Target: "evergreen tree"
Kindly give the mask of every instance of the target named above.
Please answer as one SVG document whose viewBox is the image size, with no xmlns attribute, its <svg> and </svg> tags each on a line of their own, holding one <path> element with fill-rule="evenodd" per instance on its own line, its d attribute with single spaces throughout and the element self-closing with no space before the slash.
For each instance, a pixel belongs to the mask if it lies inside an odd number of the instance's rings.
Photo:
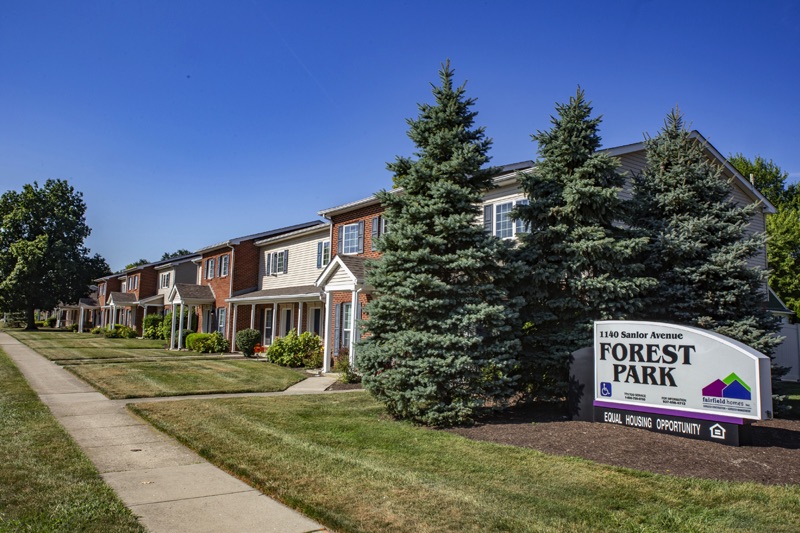
<svg viewBox="0 0 800 533">
<path fill-rule="evenodd" d="M 513 328 L 516 311 L 501 282 L 513 270 L 508 260 L 508 244 L 489 235 L 476 223 L 483 192 L 492 186 L 491 169 L 481 169 L 489 160 L 487 153 L 491 145 L 482 128 L 473 127 L 476 113 L 471 110 L 475 100 L 466 97 L 464 86 L 454 87 L 449 60 L 440 71 L 441 85 L 433 87 L 435 105 L 421 104 L 419 118 L 408 120 L 410 127 L 408 134 L 418 149 L 415 159 L 400 157 L 388 166 L 401 193 L 378 192 L 389 229 L 378 244 L 383 256 L 369 265 L 367 279 L 377 298 L 366 307 L 368 318 L 362 325 L 366 336 L 358 345 L 358 366 L 363 375 L 363 386 L 386 405 L 391 415 L 429 425 L 443 426 L 468 422 L 485 406 L 500 404 L 515 392 L 512 374 L 519 346 Z"/>
<path fill-rule="evenodd" d="M 635 180 L 634 195 L 636 210 L 631 222 L 652 237 L 645 261 L 647 272 L 659 282 L 641 317 L 701 327 L 727 335 L 769 355 L 781 339 L 775 337 L 776 321 L 766 310 L 766 272 L 748 265 L 748 260 L 764 249 L 764 235 L 748 233 L 747 228 L 759 205 L 753 204 L 740 208 L 730 198 L 732 187 L 722 174 L 722 168 L 707 157 L 704 147 L 684 126 L 682 115 L 675 109 L 667 117 L 659 135 L 646 141 L 647 163 L 644 172 Z"/>
<path fill-rule="evenodd" d="M 531 136 L 538 144 L 539 159 L 533 172 L 520 175 L 521 187 L 529 199 L 529 204 L 518 206 L 514 214 L 532 229 L 521 237 L 517 256 L 526 266 L 526 279 L 518 285 L 520 295 L 525 302 L 521 315 L 525 325 L 521 371 L 529 395 L 562 397 L 567 389 L 568 368 L 571 352 L 592 343 L 594 320 L 622 319 L 637 311 L 640 294 L 655 282 L 642 276 L 642 265 L 634 260 L 646 244 L 646 237 L 634 235 L 618 223 L 628 207 L 619 195 L 625 180 L 617 171 L 618 161 L 603 152 L 597 152 L 602 142 L 598 132 L 601 117 L 591 118 L 592 109 L 580 87 L 567 104 L 556 104 L 557 117 L 551 117 L 552 129 Z"/>
</svg>

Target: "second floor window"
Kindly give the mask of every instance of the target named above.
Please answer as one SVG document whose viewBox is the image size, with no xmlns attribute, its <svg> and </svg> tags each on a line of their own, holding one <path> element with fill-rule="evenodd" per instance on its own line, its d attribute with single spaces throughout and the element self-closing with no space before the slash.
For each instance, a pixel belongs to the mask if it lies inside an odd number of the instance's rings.
<svg viewBox="0 0 800 533">
<path fill-rule="evenodd" d="M 344 254 L 356 254 L 363 253 L 364 233 L 364 221 L 359 221 L 358 223 L 350 224 L 339 227 L 339 235 L 338 252 Z"/>
<path fill-rule="evenodd" d="M 271 275 L 286 274 L 288 271 L 288 249 L 280 252 L 273 252 L 265 254 L 265 269 L 266 275 Z"/>
<path fill-rule="evenodd" d="M 526 233 L 530 231 L 529 225 L 520 220 L 516 220 L 512 218 L 512 211 L 515 206 L 526 205 L 530 202 L 526 199 L 495 204 L 488 204 L 484 206 L 484 227 L 485 231 L 499 238 L 511 238 L 520 233 Z"/>
<path fill-rule="evenodd" d="M 162 273 L 160 276 L 160 288 L 169 288 L 171 275 L 168 271 L 167 273 Z"/>
<path fill-rule="evenodd" d="M 222 277 L 227 276 L 229 271 L 229 265 L 230 255 L 225 255 L 220 257 L 219 272 L 219 276 Z"/>
<path fill-rule="evenodd" d="M 128 283 L 128 290 L 131 291 L 136 290 L 138 287 L 138 276 L 134 276 L 129 278 Z"/>
<path fill-rule="evenodd" d="M 214 278 L 215 264 L 215 258 L 211 258 L 206 261 L 206 268 L 205 275 L 206 279 L 210 279 Z"/>
<path fill-rule="evenodd" d="M 322 268 L 330 263 L 330 253 L 331 245 L 330 241 L 324 241 L 322 242 L 318 242 L 317 251 L 317 268 Z"/>
</svg>

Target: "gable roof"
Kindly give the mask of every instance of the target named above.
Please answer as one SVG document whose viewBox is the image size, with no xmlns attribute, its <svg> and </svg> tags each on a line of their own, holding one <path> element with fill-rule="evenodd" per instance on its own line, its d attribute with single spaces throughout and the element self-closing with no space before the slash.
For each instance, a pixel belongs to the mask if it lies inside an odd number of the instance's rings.
<svg viewBox="0 0 800 533">
<path fill-rule="evenodd" d="M 690 137 L 701 143 L 708 153 L 718 161 L 718 163 L 731 173 L 738 182 L 742 190 L 755 202 L 761 202 L 764 206 L 765 213 L 769 214 L 773 214 L 777 212 L 775 206 L 755 188 L 755 186 L 736 169 L 705 137 L 696 130 L 690 131 Z M 640 151 L 646 150 L 645 141 L 636 143 L 600 150 L 612 156 L 619 156 Z"/>
<path fill-rule="evenodd" d="M 297 237 L 317 233 L 315 232 L 329 231 L 331 226 L 329 222 L 323 221 L 316 221 L 319 222 L 315 225 L 275 236 L 270 237 L 256 241 L 254 244 L 258 246 L 275 243 Z"/>
<path fill-rule="evenodd" d="M 324 222 L 318 220 L 314 220 L 281 228 L 275 229 L 235 238 L 199 249 L 196 253 L 200 254 L 209 251 L 226 246 L 237 245 L 245 241 L 262 239 L 318 225 Z"/>
<path fill-rule="evenodd" d="M 320 297 L 320 289 L 314 285 L 307 285 L 305 286 L 298 286 L 261 290 L 253 291 L 231 298 L 226 299 L 226 302 L 234 302 L 232 303 L 247 302 L 257 300 L 269 300 L 290 299 L 302 297 Z"/>
<path fill-rule="evenodd" d="M 317 287 L 323 288 L 332 277 L 336 273 L 341 269 L 343 269 L 355 285 L 363 285 L 365 280 L 366 261 L 365 257 L 345 255 L 336 255 L 320 274 L 314 284 Z"/>
<path fill-rule="evenodd" d="M 111 303 L 113 300 L 113 305 L 131 306 L 137 304 L 136 296 L 132 293 L 115 292 L 111 292 L 108 299 L 108 303 Z"/>
<path fill-rule="evenodd" d="M 180 283 L 176 283 L 170 291 L 167 300 L 171 303 L 175 303 L 176 298 L 178 302 L 190 302 L 197 303 L 201 302 L 210 303 L 216 299 L 212 288 L 208 285 L 203 285 Z"/>
</svg>

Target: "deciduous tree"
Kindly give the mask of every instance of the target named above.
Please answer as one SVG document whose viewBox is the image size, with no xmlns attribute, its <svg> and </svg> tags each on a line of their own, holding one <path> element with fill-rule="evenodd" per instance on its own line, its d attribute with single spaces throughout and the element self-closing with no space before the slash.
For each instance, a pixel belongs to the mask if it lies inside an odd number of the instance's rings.
<svg viewBox="0 0 800 533">
<path fill-rule="evenodd" d="M 42 188 L 36 182 L 23 186 L 21 191 L 8 191 L 0 197 L 0 307 L 10 311 L 25 311 L 28 329 L 35 329 L 34 310 L 54 308 L 59 302 L 74 302 L 88 294 L 92 280 L 111 272 L 103 258 L 98 255 L 90 256 L 84 242 L 91 230 L 86 224 L 84 216 L 86 208 L 81 193 L 76 191 L 65 180 L 47 180 Z"/>
</svg>

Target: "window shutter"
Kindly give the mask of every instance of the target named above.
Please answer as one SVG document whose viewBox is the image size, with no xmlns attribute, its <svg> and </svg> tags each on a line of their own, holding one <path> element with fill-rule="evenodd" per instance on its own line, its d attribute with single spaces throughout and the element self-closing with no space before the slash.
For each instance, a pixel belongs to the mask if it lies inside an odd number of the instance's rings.
<svg viewBox="0 0 800 533">
<path fill-rule="evenodd" d="M 288 254 L 289 250 L 287 248 L 283 253 L 284 257 L 283 268 L 283 274 L 286 274 L 288 271 Z"/>
<path fill-rule="evenodd" d="M 342 304 L 335 304 L 334 313 L 334 355 L 338 355 L 340 347 L 341 335 L 341 318 Z"/>
<path fill-rule="evenodd" d="M 377 242 L 380 236 L 380 226 L 381 216 L 376 217 L 372 218 L 371 225 L 371 250 L 373 251 L 377 250 Z"/>
<path fill-rule="evenodd" d="M 317 249 L 317 262 L 316 264 L 318 269 L 322 267 L 323 257 L 323 242 L 318 242 Z"/>
<path fill-rule="evenodd" d="M 364 249 L 364 222 L 362 219 L 358 224 L 358 253 L 363 253 Z"/>
<path fill-rule="evenodd" d="M 385 234 L 388 233 L 388 224 L 385 218 L 386 217 L 381 216 L 381 234 Z"/>
<path fill-rule="evenodd" d="M 268 275 L 267 276 L 271 275 L 271 258 L 272 254 L 271 253 L 267 253 L 265 257 L 265 275 Z"/>
<path fill-rule="evenodd" d="M 277 264 L 278 256 L 277 252 L 271 254 L 272 256 L 272 273 L 273 275 L 277 275 L 278 271 Z"/>
<path fill-rule="evenodd" d="M 489 204 L 484 206 L 484 231 L 487 233 L 492 234 L 493 218 L 493 205 Z"/>
<path fill-rule="evenodd" d="M 343 249 L 344 227 L 345 226 L 340 226 L 338 230 L 338 234 L 337 253 L 342 255 Z"/>
</svg>

